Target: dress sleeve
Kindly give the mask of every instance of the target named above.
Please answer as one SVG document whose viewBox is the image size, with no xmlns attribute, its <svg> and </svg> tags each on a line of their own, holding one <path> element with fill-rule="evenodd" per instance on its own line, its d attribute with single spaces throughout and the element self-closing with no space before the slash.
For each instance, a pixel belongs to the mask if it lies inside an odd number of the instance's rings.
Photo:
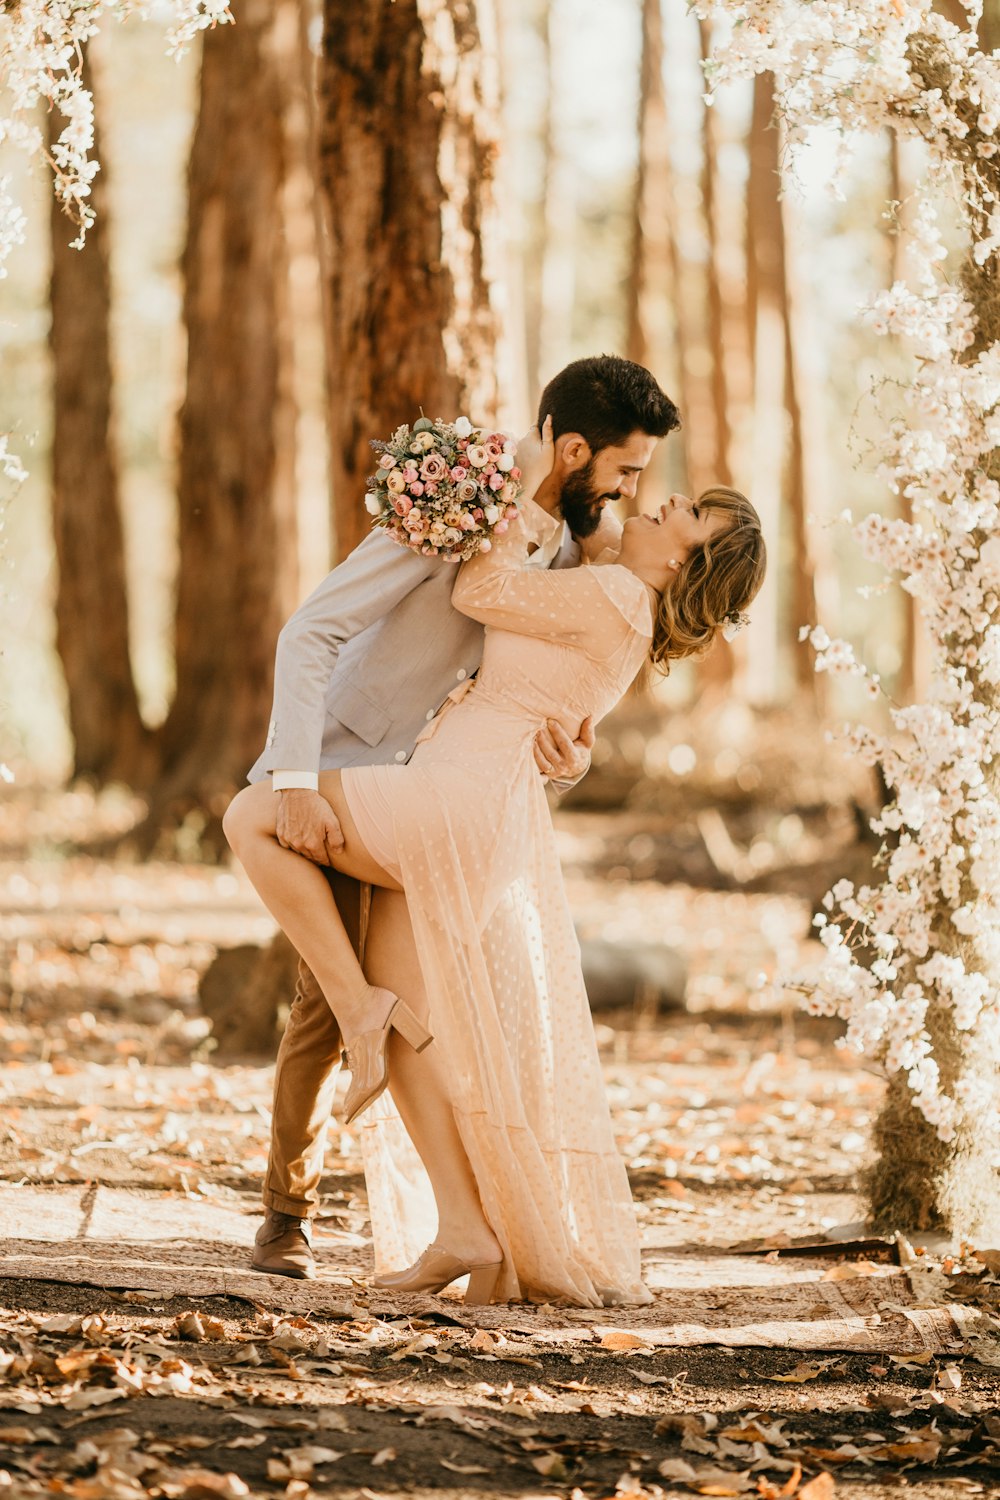
<svg viewBox="0 0 1000 1500">
<path fill-rule="evenodd" d="M 598 660 L 612 656 L 630 633 L 652 634 L 652 620 L 645 587 L 627 568 L 538 569 L 527 565 L 527 547 L 533 536 L 538 507 L 526 505 L 520 523 L 487 554 L 480 553 L 462 566 L 452 594 L 453 605 L 462 613 L 484 624 L 519 634 L 580 646 Z"/>
</svg>

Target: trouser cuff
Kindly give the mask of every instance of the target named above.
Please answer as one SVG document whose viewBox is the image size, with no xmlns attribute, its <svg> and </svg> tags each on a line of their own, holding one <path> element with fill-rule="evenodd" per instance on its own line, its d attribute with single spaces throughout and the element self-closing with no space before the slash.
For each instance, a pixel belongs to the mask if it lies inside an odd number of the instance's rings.
<svg viewBox="0 0 1000 1500">
<path fill-rule="evenodd" d="M 317 1202 L 301 1198 L 288 1197 L 265 1187 L 262 1193 L 262 1200 L 266 1208 L 276 1212 L 284 1213 L 304 1219 L 315 1217 L 318 1206 Z"/>
</svg>

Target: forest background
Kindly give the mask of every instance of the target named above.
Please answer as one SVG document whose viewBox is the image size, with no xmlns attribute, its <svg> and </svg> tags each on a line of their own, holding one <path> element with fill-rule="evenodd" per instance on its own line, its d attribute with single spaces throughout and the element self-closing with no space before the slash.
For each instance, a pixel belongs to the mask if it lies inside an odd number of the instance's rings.
<svg viewBox="0 0 1000 1500">
<path fill-rule="evenodd" d="M 0 423 L 30 474 L 6 508 L 0 673 L 3 756 L 20 780 L 72 775 L 130 783 L 152 800 L 155 828 L 210 824 L 256 754 L 266 726 L 275 633 L 280 622 L 363 533 L 365 442 L 423 409 L 449 417 L 458 406 L 524 431 L 545 380 L 572 357 L 613 350 L 646 362 L 683 407 L 684 433 L 664 444 L 640 491 L 640 506 L 718 479 L 740 484 L 763 512 L 774 562 L 747 636 L 656 690 L 667 747 L 650 735 L 635 773 L 683 780 L 693 768 L 690 740 L 726 773 L 753 711 L 792 710 L 818 746 L 826 722 L 881 713 L 849 679 L 832 701 L 797 633 L 807 623 L 847 637 L 902 702 L 920 685 L 920 629 L 904 594 L 883 597 L 879 572 L 862 560 L 843 518 L 896 504 L 866 466 L 869 385 L 887 376 L 886 347 L 857 316 L 859 304 L 905 269 L 904 204 L 919 167 L 919 145 L 873 138 L 854 155 L 838 196 L 828 192 L 838 144 L 820 133 L 789 175 L 767 75 L 703 102 L 711 29 L 676 0 L 503 0 L 463 59 L 440 59 L 453 88 L 454 150 L 479 152 L 483 191 L 476 204 L 439 175 L 429 193 L 478 218 L 484 265 L 461 286 L 479 251 L 458 234 L 445 246 L 453 282 L 408 308 L 407 287 L 427 276 L 425 223 L 442 208 L 415 177 L 433 129 L 379 50 L 376 18 L 342 6 L 346 41 L 323 53 L 319 7 L 287 0 L 258 14 L 248 0 L 235 27 L 220 27 L 179 61 L 167 56 L 162 28 L 136 21 L 104 28 L 90 46 L 101 166 L 93 198 L 99 217 L 83 251 L 68 249 L 76 229 L 52 204 L 46 173 L 7 147 L 0 164 L 29 220 L 2 289 Z M 365 50 L 385 88 L 365 127 L 427 136 L 398 158 L 384 207 L 371 180 L 382 141 L 367 158 L 325 97 Z M 352 342 L 352 317 L 377 321 L 380 340 Z M 324 219 L 316 185 L 325 171 L 336 223 Z M 420 334 L 438 296 L 440 344 Z"/>
</svg>

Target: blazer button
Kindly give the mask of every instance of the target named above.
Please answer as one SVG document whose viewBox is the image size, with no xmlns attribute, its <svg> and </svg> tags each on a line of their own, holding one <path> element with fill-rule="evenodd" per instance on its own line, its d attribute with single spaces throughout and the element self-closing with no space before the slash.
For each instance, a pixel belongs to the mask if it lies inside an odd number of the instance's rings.
<svg viewBox="0 0 1000 1500">
<path fill-rule="evenodd" d="M 401 763 L 405 762 L 407 758 L 407 754 L 405 750 L 401 750 L 396 753 L 394 758 L 397 763 Z"/>
<path fill-rule="evenodd" d="M 464 680 L 468 674 L 464 668 L 460 668 L 457 672 L 457 679 L 460 681 Z"/>
</svg>

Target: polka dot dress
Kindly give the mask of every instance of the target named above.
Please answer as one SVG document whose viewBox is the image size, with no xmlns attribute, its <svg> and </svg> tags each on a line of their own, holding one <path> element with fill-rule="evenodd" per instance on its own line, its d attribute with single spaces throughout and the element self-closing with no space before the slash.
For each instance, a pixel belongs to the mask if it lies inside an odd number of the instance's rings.
<svg viewBox="0 0 1000 1500">
<path fill-rule="evenodd" d="M 533 738 L 547 718 L 557 718 L 573 739 L 588 714 L 599 719 L 617 702 L 645 660 L 653 628 L 649 594 L 633 573 L 617 565 L 548 571 L 525 567 L 529 542 L 548 518 L 529 502 L 520 523 L 488 554 L 463 565 L 452 594 L 455 607 L 487 626 L 482 666 L 472 689 L 433 720 L 408 765 L 351 768 L 353 778 L 374 778 L 363 803 L 389 808 L 390 834 L 405 888 L 430 1008 L 429 1024 L 450 1071 L 456 1116 L 490 1223 L 506 1256 L 500 1298 L 563 1299 L 585 1306 L 650 1300 L 640 1276 L 638 1231 L 625 1168 L 614 1140 L 575 932 L 563 884 L 544 787 L 533 760 Z M 391 1098 L 387 1095 L 365 1115 L 363 1138 L 378 1269 L 398 1269 L 414 1260 L 427 1243 L 435 1221 L 425 1176 L 405 1144 Z"/>
</svg>

